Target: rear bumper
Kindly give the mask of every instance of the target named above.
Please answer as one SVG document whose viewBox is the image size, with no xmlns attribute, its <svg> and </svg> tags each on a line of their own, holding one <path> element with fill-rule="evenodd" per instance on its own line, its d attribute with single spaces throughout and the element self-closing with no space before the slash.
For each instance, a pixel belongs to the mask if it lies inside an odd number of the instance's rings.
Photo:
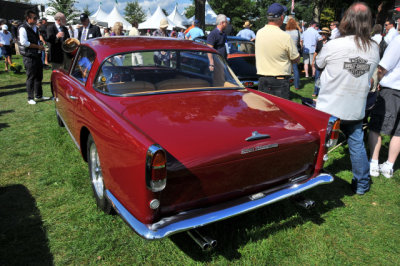
<svg viewBox="0 0 400 266">
<path fill-rule="evenodd" d="M 273 192 L 265 191 L 233 201 L 206 208 L 183 212 L 173 216 L 164 218 L 158 222 L 153 224 L 144 224 L 137 220 L 115 197 L 111 192 L 107 190 L 107 195 L 115 209 L 128 225 L 142 237 L 149 240 L 158 239 L 180 232 L 199 227 L 218 221 L 222 220 L 247 212 L 295 195 L 319 185 L 330 183 L 334 180 L 330 174 L 321 174 L 301 184 L 294 184 L 283 188 Z"/>
</svg>

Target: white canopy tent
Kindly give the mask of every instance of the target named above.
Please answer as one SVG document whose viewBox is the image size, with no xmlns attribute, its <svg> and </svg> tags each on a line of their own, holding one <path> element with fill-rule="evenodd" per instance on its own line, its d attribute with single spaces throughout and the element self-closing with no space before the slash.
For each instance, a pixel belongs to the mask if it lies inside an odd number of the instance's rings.
<svg viewBox="0 0 400 266">
<path fill-rule="evenodd" d="M 144 22 L 139 24 L 138 29 L 159 29 L 161 19 L 166 18 L 168 22 L 169 25 L 167 29 L 170 30 L 171 30 L 175 27 L 179 27 L 172 21 L 166 17 L 162 10 L 159 4 L 156 10 L 151 17 Z"/>
<path fill-rule="evenodd" d="M 54 16 L 53 16 L 48 13 L 54 13 L 56 11 L 55 8 L 51 7 L 46 7 L 48 8 L 45 8 L 44 16 L 47 20 L 49 22 L 55 22 Z"/>
<path fill-rule="evenodd" d="M 209 1 L 206 1 L 205 6 L 205 24 L 208 25 L 215 25 L 216 21 L 217 14 L 214 12 L 208 2 Z M 187 20 L 190 22 L 190 24 L 194 21 L 195 17 L 195 16 L 192 17 Z"/>
<path fill-rule="evenodd" d="M 123 25 L 123 29 L 126 30 L 130 30 L 132 27 L 131 23 L 128 22 L 119 12 L 115 4 L 114 7 L 112 11 L 108 14 L 104 22 L 106 22 L 108 23 L 108 27 L 114 27 L 112 26 L 116 23 L 114 22 L 121 22 Z"/>
<path fill-rule="evenodd" d="M 90 20 L 94 20 L 100 22 L 106 22 L 106 21 L 108 14 L 102 10 L 101 6 L 100 4 L 96 12 L 91 16 L 90 15 Z"/>
<path fill-rule="evenodd" d="M 185 29 L 186 27 L 182 26 L 184 25 L 188 25 L 190 24 L 185 17 L 180 14 L 177 9 L 177 5 L 176 5 L 173 11 L 167 18 L 174 22 L 177 26 L 177 27 Z"/>
</svg>

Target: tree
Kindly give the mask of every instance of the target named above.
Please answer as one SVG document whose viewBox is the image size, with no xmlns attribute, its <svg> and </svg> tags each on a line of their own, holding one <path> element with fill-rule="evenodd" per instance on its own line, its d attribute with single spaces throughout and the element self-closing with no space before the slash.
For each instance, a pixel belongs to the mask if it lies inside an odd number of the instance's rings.
<svg viewBox="0 0 400 266">
<path fill-rule="evenodd" d="M 167 11 L 164 9 L 162 9 L 162 11 L 166 17 L 167 16 L 169 15 Z"/>
<path fill-rule="evenodd" d="M 249 20 L 254 20 L 256 17 L 254 12 L 256 12 L 256 2 L 253 0 L 233 0 L 229 1 L 223 0 L 209 0 L 210 5 L 217 14 L 224 14 L 231 19 L 231 23 L 234 28 L 237 31 L 241 29 L 244 21 Z"/>
<path fill-rule="evenodd" d="M 56 10 L 53 12 L 49 12 L 49 15 L 54 15 L 58 12 L 59 12 L 63 13 L 66 17 L 66 21 L 71 21 L 80 14 L 74 6 L 76 2 L 75 0 L 51 0 L 46 4 L 49 6 L 54 8 Z"/>
<path fill-rule="evenodd" d="M 93 12 L 89 10 L 89 7 L 87 3 L 84 9 L 83 8 L 83 13 L 84 13 L 89 16 L 90 16 L 94 13 Z"/>
<path fill-rule="evenodd" d="M 125 18 L 128 22 L 132 23 L 135 22 L 140 23 L 144 22 L 146 17 L 145 13 L 139 4 L 137 0 L 136 1 L 130 2 L 128 2 L 124 10 L 125 10 Z"/>
<path fill-rule="evenodd" d="M 193 4 L 188 6 L 185 9 L 185 16 L 188 18 L 190 18 L 195 15 L 195 5 Z"/>
</svg>

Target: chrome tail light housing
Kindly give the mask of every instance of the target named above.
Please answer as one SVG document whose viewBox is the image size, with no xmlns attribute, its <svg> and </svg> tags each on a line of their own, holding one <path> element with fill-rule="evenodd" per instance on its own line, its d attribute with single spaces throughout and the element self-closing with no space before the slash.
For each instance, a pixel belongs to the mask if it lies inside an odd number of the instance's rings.
<svg viewBox="0 0 400 266">
<path fill-rule="evenodd" d="M 157 192 L 162 191 L 166 187 L 167 177 L 166 165 L 167 161 L 166 152 L 161 146 L 157 144 L 152 144 L 149 148 L 147 152 L 146 159 L 146 184 L 147 188 L 153 192 Z"/>
<path fill-rule="evenodd" d="M 325 144 L 326 148 L 330 148 L 336 145 L 338 141 L 340 129 L 340 119 L 334 116 L 331 116 L 328 123 L 326 133 Z"/>
</svg>

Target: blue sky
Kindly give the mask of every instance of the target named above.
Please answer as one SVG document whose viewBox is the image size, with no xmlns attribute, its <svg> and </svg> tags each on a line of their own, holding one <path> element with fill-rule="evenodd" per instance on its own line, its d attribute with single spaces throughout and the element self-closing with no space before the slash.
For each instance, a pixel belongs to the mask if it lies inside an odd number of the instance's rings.
<svg viewBox="0 0 400 266">
<path fill-rule="evenodd" d="M 148 9 L 152 14 L 156 9 L 158 4 L 170 14 L 173 10 L 177 2 L 178 6 L 178 10 L 181 14 L 186 7 L 192 4 L 192 0 L 165 0 L 161 1 L 145 0 L 137 0 L 147 15 Z M 102 9 L 107 13 L 111 12 L 115 4 L 115 0 L 78 0 L 75 6 L 78 10 L 82 10 L 88 4 L 90 11 L 95 12 L 99 5 L 101 1 L 102 4 Z M 124 15 L 124 9 L 127 3 L 132 1 L 124 0 L 118 0 L 118 4 L 117 7 L 121 14 Z M 39 4 L 46 4 L 49 0 L 37 0 L 31 2 L 36 2 Z"/>
</svg>

